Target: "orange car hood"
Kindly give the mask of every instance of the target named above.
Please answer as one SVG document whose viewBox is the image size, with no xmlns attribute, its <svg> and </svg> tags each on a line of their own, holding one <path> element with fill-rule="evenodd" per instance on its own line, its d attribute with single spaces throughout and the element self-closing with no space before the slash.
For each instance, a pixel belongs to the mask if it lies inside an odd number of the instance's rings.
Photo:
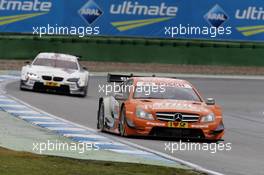
<svg viewBox="0 0 264 175">
<path fill-rule="evenodd" d="M 208 114 L 212 112 L 207 105 L 201 102 L 187 101 L 177 100 L 173 100 L 147 99 L 143 99 L 141 100 L 136 100 L 137 107 L 138 106 L 139 106 L 149 111 L 150 112 L 175 112 L 190 113 L 194 113 L 202 115 Z"/>
</svg>

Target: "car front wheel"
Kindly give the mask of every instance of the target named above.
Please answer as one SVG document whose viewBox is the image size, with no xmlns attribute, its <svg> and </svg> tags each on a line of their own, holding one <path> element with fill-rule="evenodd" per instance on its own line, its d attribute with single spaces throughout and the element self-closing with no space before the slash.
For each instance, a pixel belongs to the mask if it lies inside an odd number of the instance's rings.
<svg viewBox="0 0 264 175">
<path fill-rule="evenodd" d="M 102 101 L 99 106 L 98 114 L 97 121 L 97 127 L 100 131 L 104 131 L 104 105 Z"/>
<path fill-rule="evenodd" d="M 87 95 L 87 90 L 88 92 L 87 87 L 83 87 L 85 88 L 80 89 L 80 93 L 77 95 L 75 96 L 82 97 L 86 97 Z"/>
<path fill-rule="evenodd" d="M 120 135 L 124 137 L 127 136 L 126 127 L 127 129 L 126 115 L 126 111 L 125 107 L 123 107 L 121 113 L 121 117 L 119 127 Z"/>
</svg>

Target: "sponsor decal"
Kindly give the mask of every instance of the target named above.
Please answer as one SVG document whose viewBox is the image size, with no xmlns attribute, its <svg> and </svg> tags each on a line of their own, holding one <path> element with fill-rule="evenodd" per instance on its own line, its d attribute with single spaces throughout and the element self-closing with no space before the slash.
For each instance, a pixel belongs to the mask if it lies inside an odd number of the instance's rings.
<svg viewBox="0 0 264 175">
<path fill-rule="evenodd" d="M 259 34 L 263 34 L 264 32 L 264 25 L 257 25 L 255 26 L 249 26 L 237 27 L 237 30 L 243 34 L 243 35 L 249 37 L 247 36 L 251 36 Z"/>
<path fill-rule="evenodd" d="M 159 109 L 169 109 L 186 110 L 192 110 L 194 112 L 202 112 L 200 108 L 198 108 L 195 106 L 191 104 L 182 102 L 177 102 L 171 103 L 167 102 L 163 103 L 157 103 L 159 102 L 155 103 L 151 105 L 145 105 L 145 108 L 148 109 L 158 110 Z"/>
<path fill-rule="evenodd" d="M 178 11 L 178 7 L 176 6 L 170 6 L 163 2 L 157 5 L 152 4 L 148 5 L 142 4 L 136 1 L 124 1 L 123 3 L 119 4 L 111 4 L 110 9 L 110 14 L 114 15 L 135 16 L 135 19 L 131 20 L 120 21 L 116 21 L 111 23 L 117 30 L 122 31 L 120 32 L 125 31 L 154 24 L 170 20 L 171 19 L 176 17 Z"/>
<path fill-rule="evenodd" d="M 217 4 L 206 14 L 205 13 L 204 19 L 212 26 L 217 28 L 224 24 L 229 18 L 226 12 Z"/>
<path fill-rule="evenodd" d="M 192 128 L 208 128 L 210 126 L 206 125 L 191 125 Z"/>
<path fill-rule="evenodd" d="M 150 122 L 145 123 L 148 125 L 155 126 L 166 126 L 166 124 L 164 123 Z"/>
<path fill-rule="evenodd" d="M 259 7 L 251 6 L 247 8 L 242 10 L 241 9 L 237 9 L 235 14 L 235 18 L 237 19 L 248 20 L 255 20 L 259 21 L 264 20 L 264 9 L 263 7 Z"/>
<path fill-rule="evenodd" d="M 51 10 L 52 6 L 52 2 L 47 1 L 33 0 L 22 1 L 20 0 L 0 0 L 0 12 L 3 11 L 7 11 L 16 13 L 15 15 L 3 16 L 1 14 L 0 21 L 0 26 L 9 24 L 24 20 L 42 15 L 46 14 Z"/>
<path fill-rule="evenodd" d="M 102 17 L 103 12 L 99 7 L 93 0 L 89 0 L 79 11 L 79 15 L 84 19 L 84 21 L 90 25 L 96 21 L 101 15 Z"/>
<path fill-rule="evenodd" d="M 169 87 L 184 88 L 192 89 L 192 87 L 188 84 L 183 81 L 177 81 L 177 82 L 173 80 L 172 81 L 168 80 L 166 81 L 153 82 L 149 81 L 150 82 L 146 81 L 139 81 L 137 82 L 137 86 L 164 86 Z"/>
<path fill-rule="evenodd" d="M 249 6 L 248 8 L 244 9 L 237 9 L 235 14 L 235 18 L 239 20 L 245 20 L 257 22 L 264 21 L 264 8 L 262 7 Z M 259 34 L 263 34 L 264 32 L 264 25 L 256 25 L 252 26 L 245 26 L 237 27 L 237 30 L 243 34 L 243 35 L 248 37 L 251 36 Z"/>
<path fill-rule="evenodd" d="M 127 114 L 134 114 L 134 112 L 132 111 L 126 111 Z"/>
</svg>

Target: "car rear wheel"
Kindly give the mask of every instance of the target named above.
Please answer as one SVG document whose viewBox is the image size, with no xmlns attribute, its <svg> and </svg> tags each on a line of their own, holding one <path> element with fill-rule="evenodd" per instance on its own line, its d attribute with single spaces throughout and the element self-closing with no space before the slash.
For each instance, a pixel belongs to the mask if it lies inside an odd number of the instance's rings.
<svg viewBox="0 0 264 175">
<path fill-rule="evenodd" d="M 104 105 L 102 101 L 99 106 L 98 115 L 98 119 L 97 117 L 98 122 L 97 123 L 97 127 L 100 131 L 104 131 Z"/>
<path fill-rule="evenodd" d="M 121 113 L 121 117 L 119 127 L 120 135 L 124 137 L 127 136 L 126 128 L 127 128 L 126 116 L 126 112 L 125 107 L 123 107 Z"/>
</svg>

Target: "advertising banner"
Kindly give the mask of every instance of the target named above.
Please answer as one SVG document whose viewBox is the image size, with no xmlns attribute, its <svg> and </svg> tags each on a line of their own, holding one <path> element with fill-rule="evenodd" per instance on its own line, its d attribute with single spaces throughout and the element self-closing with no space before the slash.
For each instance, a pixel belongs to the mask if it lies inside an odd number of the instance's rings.
<svg viewBox="0 0 264 175">
<path fill-rule="evenodd" d="M 159 38 L 203 39 L 218 40 L 245 41 L 264 41 L 264 5 L 262 1 L 258 0 L 245 0 L 241 1 L 217 0 L 213 1 L 209 0 L 165 0 L 161 1 L 155 0 L 78 0 L 0 0 L 0 32 L 9 33 L 29 33 L 41 35 L 49 34 L 66 35 L 77 35 L 81 37 L 89 35 L 117 36 L 136 37 Z"/>
</svg>

